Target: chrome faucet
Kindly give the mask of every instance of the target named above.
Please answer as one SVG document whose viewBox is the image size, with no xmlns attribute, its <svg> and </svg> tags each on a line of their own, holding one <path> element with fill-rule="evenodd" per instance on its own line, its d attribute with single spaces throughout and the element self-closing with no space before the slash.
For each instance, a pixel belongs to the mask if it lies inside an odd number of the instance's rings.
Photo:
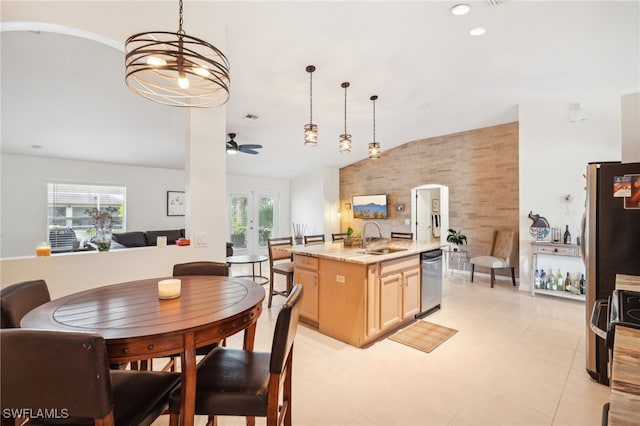
<svg viewBox="0 0 640 426">
<path fill-rule="evenodd" d="M 366 234 L 367 225 L 371 224 L 375 225 L 378 230 L 380 239 L 381 238 L 383 238 L 382 232 L 380 227 L 377 223 L 372 221 L 369 221 L 364 224 L 362 233 L 363 239 L 364 248 L 368 248 L 369 243 L 367 239 Z"/>
</svg>

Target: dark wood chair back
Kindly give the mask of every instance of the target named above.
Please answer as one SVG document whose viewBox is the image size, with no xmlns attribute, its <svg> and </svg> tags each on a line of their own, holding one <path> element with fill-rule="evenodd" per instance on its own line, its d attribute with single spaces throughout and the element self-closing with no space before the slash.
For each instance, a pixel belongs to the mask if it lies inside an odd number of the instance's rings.
<svg viewBox="0 0 640 426">
<path fill-rule="evenodd" d="M 51 300 L 49 291 L 46 282 L 42 279 L 38 280 L 26 281 L 10 285 L 0 290 L 0 328 L 19 328 L 21 320 L 25 314 L 37 307 Z"/>
<path fill-rule="evenodd" d="M 229 267 L 226 263 L 209 261 L 196 261 L 194 262 L 190 262 L 178 264 L 175 264 L 173 268 L 173 276 L 175 277 L 179 276 L 202 275 L 229 276 Z"/>
<path fill-rule="evenodd" d="M 304 245 L 311 244 L 325 243 L 325 238 L 324 234 L 317 234 L 315 235 L 305 235 L 304 238 Z"/>
<path fill-rule="evenodd" d="M 332 233 L 332 241 L 344 240 L 345 239 L 349 236 L 348 235 L 347 233 Z"/>
<path fill-rule="evenodd" d="M 168 408 L 168 395 L 179 383 L 180 373 L 110 370 L 105 341 L 98 334 L 25 329 L 0 330 L 0 348 L 2 363 L 0 382 L 3 408 L 16 410 L 23 409 L 56 408 L 55 416 L 65 417 L 64 424 L 86 424 L 88 419 L 94 419 L 94 424 L 113 425 L 149 425 Z"/>
<path fill-rule="evenodd" d="M 413 233 L 411 232 L 391 232 L 391 238 L 396 238 L 413 240 Z"/>
</svg>

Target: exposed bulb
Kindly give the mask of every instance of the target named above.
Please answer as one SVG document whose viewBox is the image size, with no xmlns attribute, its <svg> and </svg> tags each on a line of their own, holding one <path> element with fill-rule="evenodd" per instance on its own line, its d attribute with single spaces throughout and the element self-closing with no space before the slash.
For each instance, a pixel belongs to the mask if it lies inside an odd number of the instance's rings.
<svg viewBox="0 0 640 426">
<path fill-rule="evenodd" d="M 209 70 L 205 67 L 198 67 L 194 66 L 193 68 L 192 66 L 192 71 L 196 74 L 202 77 L 207 78 L 211 75 L 210 74 Z"/>
<path fill-rule="evenodd" d="M 180 71 L 178 75 L 178 84 L 181 89 L 188 89 L 189 87 L 189 81 L 185 72 L 184 71 Z"/>
<path fill-rule="evenodd" d="M 147 58 L 147 64 L 153 66 L 166 66 L 167 64 L 166 60 L 163 59 L 159 57 L 153 56 L 151 56 Z"/>
</svg>

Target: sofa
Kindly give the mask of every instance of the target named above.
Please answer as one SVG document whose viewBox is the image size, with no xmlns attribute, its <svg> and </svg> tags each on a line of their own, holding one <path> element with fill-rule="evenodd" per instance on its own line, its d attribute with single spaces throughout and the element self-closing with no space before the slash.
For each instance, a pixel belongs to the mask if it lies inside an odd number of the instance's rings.
<svg viewBox="0 0 640 426">
<path fill-rule="evenodd" d="M 112 234 L 112 240 L 110 249 L 129 248 L 136 247 L 157 246 L 157 236 L 167 236 L 167 245 L 175 245 L 177 239 L 185 237 L 185 229 L 181 229 L 177 230 L 141 231 L 135 231 Z M 226 256 L 233 256 L 233 244 L 227 241 L 226 246 Z"/>
</svg>

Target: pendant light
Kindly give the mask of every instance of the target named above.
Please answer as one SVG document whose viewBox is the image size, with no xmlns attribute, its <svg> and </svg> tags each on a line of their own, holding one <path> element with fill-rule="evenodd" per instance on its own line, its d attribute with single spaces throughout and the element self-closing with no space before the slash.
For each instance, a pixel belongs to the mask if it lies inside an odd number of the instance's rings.
<svg viewBox="0 0 640 426">
<path fill-rule="evenodd" d="M 352 146 L 351 135 L 347 133 L 347 89 L 351 84 L 348 82 L 342 82 L 341 86 L 344 90 L 345 94 L 344 95 L 344 134 L 340 135 L 339 148 L 339 152 L 343 154 L 347 154 L 351 153 Z"/>
<path fill-rule="evenodd" d="M 318 142 L 318 129 L 317 125 L 313 124 L 312 111 L 312 74 L 316 68 L 312 65 L 306 66 L 306 70 L 309 74 L 310 78 L 310 117 L 309 124 L 304 125 L 304 146 L 317 146 Z"/>
<path fill-rule="evenodd" d="M 379 159 L 381 154 L 380 147 L 380 143 L 376 142 L 375 127 L 375 102 L 379 96 L 374 95 L 369 98 L 373 103 L 373 141 L 368 144 L 368 155 L 370 159 Z"/>
<path fill-rule="evenodd" d="M 126 84 L 134 92 L 152 101 L 171 106 L 188 107 L 215 107 L 226 103 L 229 97 L 230 78 L 229 73 L 229 62 L 223 53 L 211 44 L 203 40 L 187 35 L 183 29 L 183 1 L 179 0 L 179 28 L 177 32 L 158 31 L 134 34 L 127 39 L 125 47 Z"/>
</svg>

